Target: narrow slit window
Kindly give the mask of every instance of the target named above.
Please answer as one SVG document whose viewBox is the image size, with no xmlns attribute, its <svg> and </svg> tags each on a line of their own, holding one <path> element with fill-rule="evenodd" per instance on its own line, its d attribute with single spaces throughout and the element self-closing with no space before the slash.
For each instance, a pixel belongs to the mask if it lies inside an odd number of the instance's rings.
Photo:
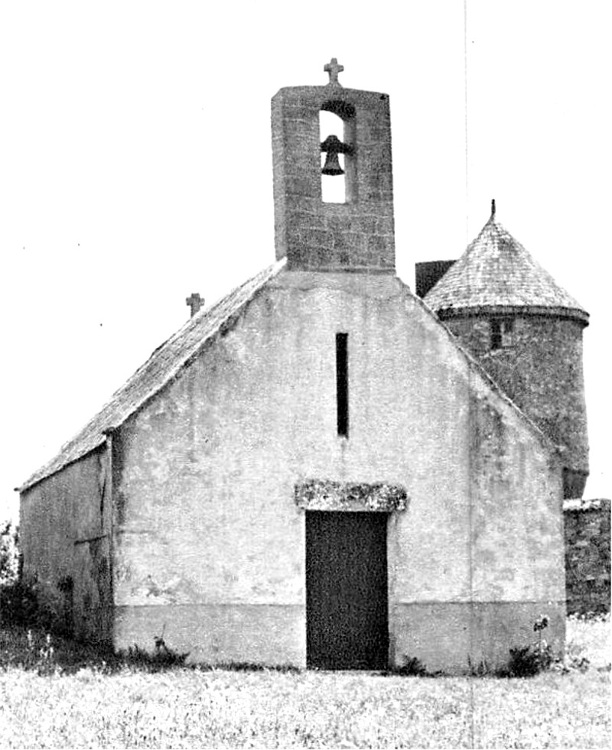
<svg viewBox="0 0 612 750">
<path fill-rule="evenodd" d="M 513 343 L 514 323 L 513 319 L 495 318 L 491 320 L 491 325 L 490 329 L 491 333 L 491 350 L 495 350 L 512 347 Z"/>
<path fill-rule="evenodd" d="M 336 333 L 336 374 L 337 396 L 337 431 L 339 436 L 348 437 L 349 423 L 349 405 L 348 382 L 348 333 Z"/>
<path fill-rule="evenodd" d="M 502 340 L 501 321 L 493 319 L 491 322 L 491 349 L 494 350 L 500 349 L 502 346 Z"/>
</svg>

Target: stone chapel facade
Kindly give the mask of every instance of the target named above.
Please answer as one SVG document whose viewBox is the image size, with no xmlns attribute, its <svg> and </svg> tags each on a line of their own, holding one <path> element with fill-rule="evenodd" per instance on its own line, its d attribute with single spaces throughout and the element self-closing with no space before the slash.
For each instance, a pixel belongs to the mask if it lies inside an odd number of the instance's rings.
<svg viewBox="0 0 612 750">
<path fill-rule="evenodd" d="M 341 66 L 331 60 L 328 85 L 282 88 L 272 99 L 276 263 L 211 307 L 201 309 L 150 357 L 81 432 L 21 487 L 21 528 L 25 573 L 35 575 L 79 637 L 125 649 L 135 643 L 148 649 L 162 632 L 168 645 L 203 663 L 251 662 L 302 667 L 386 669 L 416 656 L 428 669 L 462 673 L 483 662 L 492 667 L 507 663 L 509 648 L 531 642 L 535 618 L 548 614 L 550 639 L 560 648 L 564 639 L 565 603 L 562 458 L 552 440 L 509 398 L 428 307 L 395 274 L 390 111 L 388 95 L 344 88 L 337 80 Z M 322 201 L 322 181 L 328 174 L 344 182 L 345 202 Z M 322 137 L 320 112 L 332 112 L 343 121 L 343 137 Z"/>
</svg>

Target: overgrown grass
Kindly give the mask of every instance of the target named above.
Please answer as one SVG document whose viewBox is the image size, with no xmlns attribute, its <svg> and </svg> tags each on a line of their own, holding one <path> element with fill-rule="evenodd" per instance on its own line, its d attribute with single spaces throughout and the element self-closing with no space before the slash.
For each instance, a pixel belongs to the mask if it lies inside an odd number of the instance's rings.
<svg viewBox="0 0 612 750">
<path fill-rule="evenodd" d="M 53 638 L 50 644 L 43 632 L 27 642 L 27 631 L 4 632 L 0 646 L 0 747 L 401 747 L 436 748 L 485 747 L 555 747 L 596 748 L 609 746 L 609 657 L 604 640 L 609 637 L 609 618 L 590 622 L 575 619 L 568 622 L 568 650 L 589 663 L 577 670 L 569 666 L 528 679 L 464 678 L 441 677 L 435 679 L 355 673 L 201 670 L 175 666 L 153 674 L 144 663 L 122 660 Z"/>
<path fill-rule="evenodd" d="M 611 652 L 612 645 L 611 638 L 611 620 L 609 612 L 607 615 L 588 616 L 574 615 L 569 616 L 567 620 L 566 641 L 566 662 L 571 662 L 576 666 L 583 662 L 584 667 L 610 670 Z"/>
</svg>

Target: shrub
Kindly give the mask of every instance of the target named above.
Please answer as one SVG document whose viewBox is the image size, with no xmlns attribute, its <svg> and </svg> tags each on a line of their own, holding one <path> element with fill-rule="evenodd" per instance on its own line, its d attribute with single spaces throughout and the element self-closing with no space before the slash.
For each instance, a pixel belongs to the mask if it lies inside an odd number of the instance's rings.
<svg viewBox="0 0 612 750">
<path fill-rule="evenodd" d="M 19 566 L 18 539 L 18 528 L 13 526 L 11 522 L 7 522 L 0 529 L 0 589 L 17 581 Z"/>
<path fill-rule="evenodd" d="M 7 522 L 0 529 L 0 627 L 29 627 L 68 635 L 72 635 L 71 613 L 66 610 L 66 599 L 71 600 L 73 581 L 70 576 L 65 576 L 58 581 L 55 588 L 51 585 L 42 585 L 35 576 L 23 576 L 19 549 L 19 537 L 18 528 Z"/>
<path fill-rule="evenodd" d="M 156 672 L 171 668 L 184 666 L 189 653 L 179 653 L 168 647 L 165 642 L 162 635 L 154 638 L 155 649 L 152 653 L 136 645 L 129 647 L 127 653 L 120 654 L 121 659 L 131 666 L 139 667 L 151 672 Z"/>
<path fill-rule="evenodd" d="M 481 659 L 478 663 L 474 664 L 468 655 L 468 660 L 469 674 L 473 677 L 483 677 L 488 676 L 492 674 L 496 674 L 499 676 L 505 676 L 506 670 L 501 675 L 490 667 L 486 660 L 487 659 Z"/>
<path fill-rule="evenodd" d="M 34 579 L 15 579 L 9 583 L 0 586 L 0 624 L 7 627 L 18 626 L 36 626 L 40 623 L 46 626 L 48 617 L 44 616 L 38 600 L 37 583 Z"/>
<path fill-rule="evenodd" d="M 542 638 L 542 632 L 548 625 L 549 621 L 547 616 L 543 615 L 535 622 L 533 627 L 534 631 L 538 633 L 538 640 L 527 646 L 519 647 L 510 649 L 510 657 L 507 670 L 507 673 L 505 669 L 502 673 L 512 677 L 526 677 L 533 676 L 549 668 L 553 661 L 552 647 Z"/>
<path fill-rule="evenodd" d="M 34 670 L 40 675 L 54 674 L 63 672 L 55 657 L 55 647 L 50 633 L 43 634 L 28 628 L 28 631 L 14 629 L 8 637 L 3 634 L 2 643 L 2 649 L 0 661 L 0 669 L 5 669 L 11 667 L 17 667 L 28 670 Z"/>
<path fill-rule="evenodd" d="M 35 624 L 36 617 L 38 610 L 38 600 L 35 580 L 24 580 L 19 574 L 18 529 L 9 522 L 6 522 L 0 531 L 0 626 L 24 626 Z"/>
<path fill-rule="evenodd" d="M 549 668 L 552 662 L 552 655 L 550 646 L 544 641 L 541 649 L 536 643 L 525 647 L 519 647 L 510 649 L 510 659 L 508 665 L 508 676 L 515 677 L 524 677 L 533 676 L 544 670 Z"/>
<path fill-rule="evenodd" d="M 426 676 L 430 674 L 424 664 L 416 657 L 409 657 L 404 655 L 403 664 L 395 670 L 394 673 L 403 676 Z"/>
<path fill-rule="evenodd" d="M 5 585 L 0 587 L 0 626 L 7 627 L 25 627 L 62 634 L 70 635 L 70 628 L 66 625 L 64 617 L 60 614 L 61 610 L 57 595 L 49 588 L 45 589 L 45 596 L 42 595 L 42 587 L 36 576 L 22 576 Z"/>
</svg>

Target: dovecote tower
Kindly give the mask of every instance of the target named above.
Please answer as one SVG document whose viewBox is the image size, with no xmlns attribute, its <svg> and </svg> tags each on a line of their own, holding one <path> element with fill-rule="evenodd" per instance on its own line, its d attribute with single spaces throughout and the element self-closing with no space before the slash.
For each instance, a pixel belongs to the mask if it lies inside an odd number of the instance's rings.
<svg viewBox="0 0 612 750">
<path fill-rule="evenodd" d="M 494 200 L 491 216 L 476 239 L 424 297 L 428 304 L 471 352 L 509 396 L 561 449 L 564 472 L 564 497 L 571 498 L 582 497 L 588 473 L 588 442 L 583 372 L 582 335 L 590 316 L 531 256 L 497 220 Z"/>
<path fill-rule="evenodd" d="M 386 94 L 343 88 L 337 77 L 342 68 L 334 58 L 324 69 L 330 77 L 328 85 L 282 88 L 272 99 L 272 122 L 276 253 L 278 259 L 287 257 L 287 270 L 376 272 L 395 273 L 391 138 L 389 98 Z M 344 184 L 344 201 L 324 202 L 322 181 L 328 177 Z M 325 133 L 321 125 L 321 112 L 333 113 L 342 123 L 342 138 Z M 322 153 L 326 161 L 322 167 Z"/>
</svg>

